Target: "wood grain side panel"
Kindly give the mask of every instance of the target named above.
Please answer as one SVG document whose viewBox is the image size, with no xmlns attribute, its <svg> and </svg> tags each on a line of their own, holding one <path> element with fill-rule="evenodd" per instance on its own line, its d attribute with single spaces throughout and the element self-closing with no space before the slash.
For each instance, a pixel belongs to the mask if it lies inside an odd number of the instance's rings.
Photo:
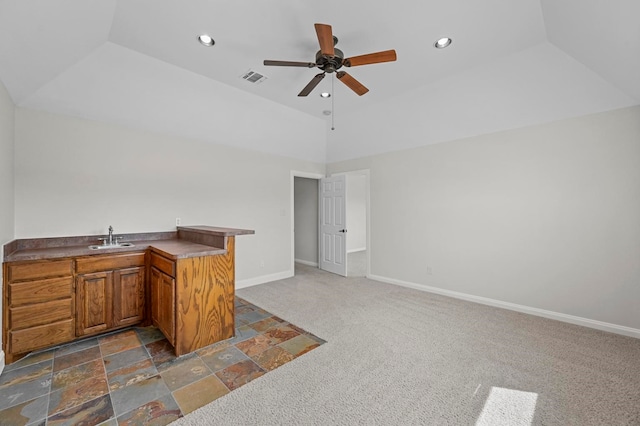
<svg viewBox="0 0 640 426">
<path fill-rule="evenodd" d="M 139 253 L 131 253 L 116 255 L 95 256 L 76 259 L 76 273 L 80 274 L 119 269 L 142 266 L 145 266 L 145 255 L 144 251 Z"/>
<path fill-rule="evenodd" d="M 67 299 L 57 300 L 49 302 L 13 308 L 10 308 L 10 329 L 17 330 L 51 323 L 66 319 L 73 318 L 73 311 L 72 300 L 70 297 Z"/>
<path fill-rule="evenodd" d="M 74 323 L 72 319 L 62 321 L 51 324 L 39 326 L 17 331 L 10 331 L 8 341 L 9 353 L 15 354 L 38 349 L 53 345 L 67 342 L 74 339 Z"/>
<path fill-rule="evenodd" d="M 176 340 L 175 349 L 178 356 L 234 336 L 234 288 L 235 284 L 234 257 L 234 237 L 229 237 L 226 254 L 220 255 L 179 259 L 177 263 L 176 290 L 177 303 L 176 332 Z"/>
<path fill-rule="evenodd" d="M 54 277 L 71 276 L 73 275 L 73 263 L 71 259 L 63 259 L 61 260 L 43 260 L 35 262 L 8 264 L 7 271 L 7 282 L 29 280 Z"/>
<path fill-rule="evenodd" d="M 18 283 L 12 283 L 8 284 L 8 289 L 9 305 L 13 307 L 36 303 L 41 303 L 58 299 L 67 298 L 71 297 L 73 290 L 73 277 L 65 277 L 63 278 L 56 278 Z"/>
</svg>

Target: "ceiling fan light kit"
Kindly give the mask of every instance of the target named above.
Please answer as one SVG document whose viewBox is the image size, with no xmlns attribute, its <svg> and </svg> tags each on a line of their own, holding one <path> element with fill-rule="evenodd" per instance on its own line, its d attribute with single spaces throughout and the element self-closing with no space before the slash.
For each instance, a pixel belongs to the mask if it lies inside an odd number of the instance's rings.
<svg viewBox="0 0 640 426">
<path fill-rule="evenodd" d="M 344 67 L 349 67 L 379 63 L 395 61 L 397 58 L 395 50 L 390 50 L 367 54 L 348 58 L 344 58 L 344 53 L 335 47 L 338 42 L 338 38 L 333 35 L 331 25 L 316 23 L 315 28 L 320 48 L 315 57 L 315 62 L 304 62 L 269 60 L 264 60 L 264 66 L 285 66 L 296 67 L 319 68 L 322 72 L 316 75 L 301 91 L 297 96 L 307 96 L 322 80 L 326 73 L 336 73 L 336 77 L 343 83 L 361 97 L 370 90 L 345 71 L 337 71 Z"/>
</svg>

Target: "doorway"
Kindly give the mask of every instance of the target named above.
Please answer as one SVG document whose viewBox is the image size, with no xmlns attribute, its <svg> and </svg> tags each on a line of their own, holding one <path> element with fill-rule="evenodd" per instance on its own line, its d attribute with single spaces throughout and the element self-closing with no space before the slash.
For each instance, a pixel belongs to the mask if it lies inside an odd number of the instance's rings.
<svg viewBox="0 0 640 426">
<path fill-rule="evenodd" d="M 294 262 L 309 266 L 318 267 L 318 227 L 319 219 L 318 215 L 319 211 L 318 206 L 318 179 L 295 176 L 294 182 Z"/>
<path fill-rule="evenodd" d="M 291 253 L 290 270 L 291 276 L 295 276 L 296 264 L 318 268 L 318 245 L 317 241 L 318 235 L 318 191 L 320 179 L 324 178 L 323 174 L 295 171 L 291 171 L 290 185 L 291 213 Z"/>
<path fill-rule="evenodd" d="M 291 216 L 292 220 L 291 237 L 291 271 L 294 276 L 296 263 L 309 267 L 318 268 L 321 254 L 319 241 L 321 217 L 319 188 L 321 180 L 324 176 L 319 174 L 291 171 Z M 369 208 L 369 169 L 343 173 L 336 173 L 331 176 L 345 175 L 347 188 L 346 201 L 346 227 L 348 231 L 346 235 L 347 277 L 354 277 L 368 276 L 370 272 L 370 261 L 369 238 L 370 227 Z"/>
</svg>

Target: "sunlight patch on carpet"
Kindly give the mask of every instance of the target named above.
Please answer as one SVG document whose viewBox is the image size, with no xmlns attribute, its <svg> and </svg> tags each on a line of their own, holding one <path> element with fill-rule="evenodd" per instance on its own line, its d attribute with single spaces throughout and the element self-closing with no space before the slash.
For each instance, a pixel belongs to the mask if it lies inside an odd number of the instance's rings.
<svg viewBox="0 0 640 426">
<path fill-rule="evenodd" d="M 533 421 L 538 395 L 537 393 L 527 392 L 504 388 L 492 387 L 485 403 L 482 411 L 476 422 L 476 426 L 494 426 L 499 425 L 522 426 L 530 426 Z"/>
</svg>

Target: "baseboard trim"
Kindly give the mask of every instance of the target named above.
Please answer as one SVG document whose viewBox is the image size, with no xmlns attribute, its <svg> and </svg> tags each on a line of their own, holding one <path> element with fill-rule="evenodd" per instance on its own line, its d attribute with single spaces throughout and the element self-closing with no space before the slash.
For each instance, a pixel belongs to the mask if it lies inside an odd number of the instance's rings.
<svg viewBox="0 0 640 426">
<path fill-rule="evenodd" d="M 410 282 L 395 279 L 376 275 L 368 275 L 368 278 L 377 281 L 450 297 L 505 309 L 538 316 L 587 327 L 640 339 L 640 329 L 633 328 L 576 316 L 541 309 L 468 294 Z"/>
<path fill-rule="evenodd" d="M 361 247 L 363 248 L 359 248 L 348 250 L 347 249 L 347 254 L 349 254 L 362 251 L 366 251 L 366 247 Z"/>
<path fill-rule="evenodd" d="M 294 272 L 291 270 L 287 270 L 289 271 L 285 271 L 273 274 L 260 276 L 244 280 L 236 281 L 235 286 L 236 289 L 240 289 L 253 286 L 262 284 L 273 281 L 289 278 L 294 276 Z"/>
<path fill-rule="evenodd" d="M 298 263 L 305 265 L 314 267 L 318 267 L 318 263 L 317 262 L 313 262 L 299 259 L 295 259 L 295 262 Z"/>
<path fill-rule="evenodd" d="M 1 349 L 0 352 L 0 375 L 1 375 L 4 369 L 5 365 L 5 354 Z"/>
</svg>

